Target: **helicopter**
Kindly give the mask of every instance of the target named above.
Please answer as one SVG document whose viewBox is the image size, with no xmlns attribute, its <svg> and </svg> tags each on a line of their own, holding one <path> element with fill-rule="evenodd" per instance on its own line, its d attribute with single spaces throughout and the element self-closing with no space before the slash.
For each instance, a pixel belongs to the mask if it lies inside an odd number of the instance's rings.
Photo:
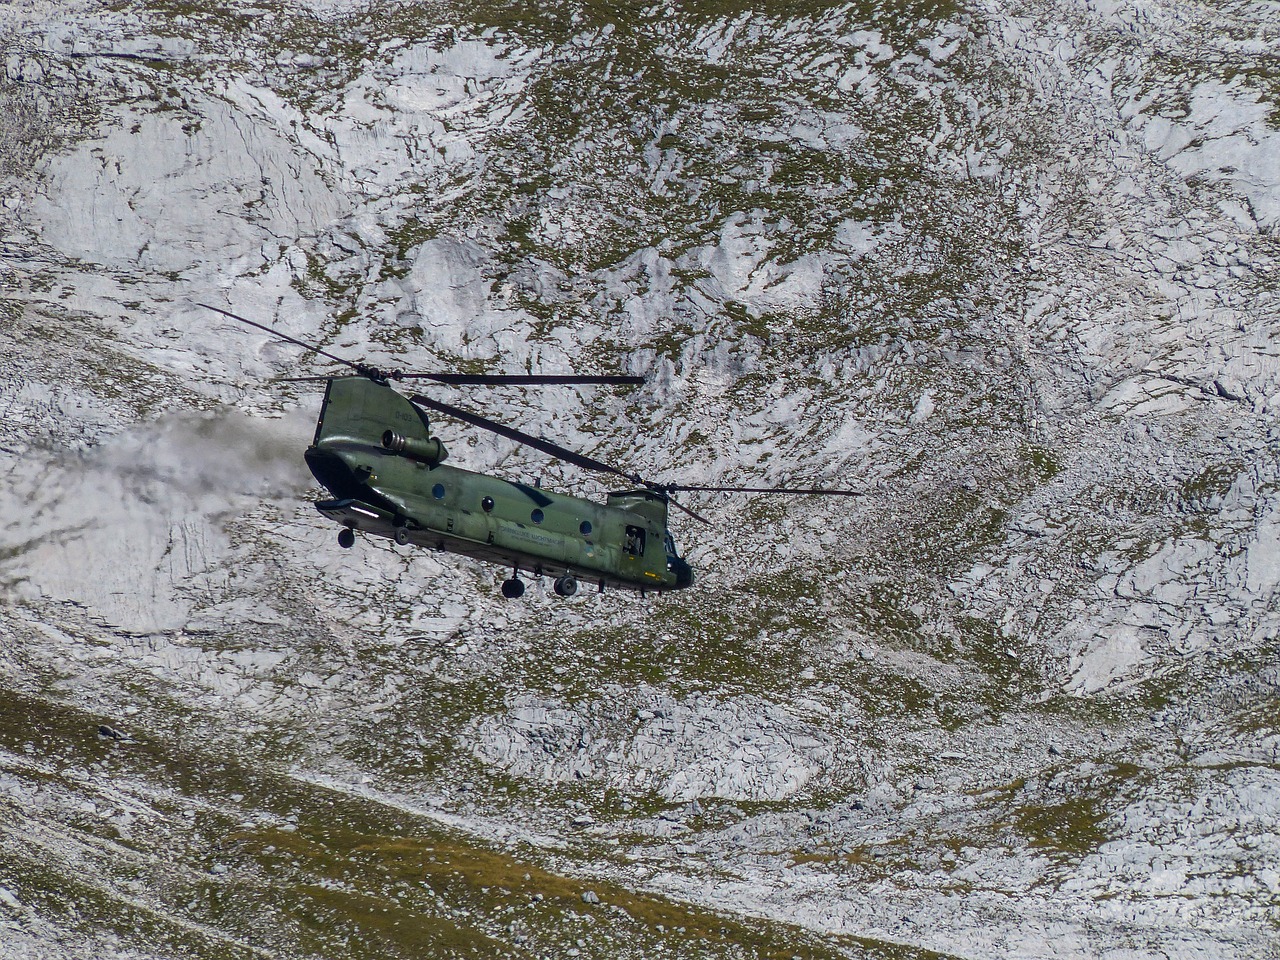
<svg viewBox="0 0 1280 960">
<path fill-rule="evenodd" d="M 856 490 L 690 485 L 654 482 L 545 439 L 422 394 L 405 395 L 392 387 L 392 381 L 424 380 L 451 386 L 642 385 L 644 377 L 624 375 L 465 374 L 389 371 L 333 354 L 318 346 L 216 306 L 200 303 L 201 307 L 256 328 L 348 368 L 351 373 L 283 379 L 292 382 L 324 382 L 324 394 L 312 442 L 303 455 L 309 470 L 331 498 L 314 503 L 320 514 L 339 525 L 338 546 L 351 549 L 359 534 L 450 553 L 505 567 L 513 572 L 501 585 L 501 595 L 512 600 L 525 594 L 524 573 L 551 577 L 555 594 L 567 598 L 578 592 L 580 583 L 647 594 L 687 589 L 695 583 L 694 569 L 678 552 L 667 522 L 671 506 L 705 524 L 710 521 L 672 498 L 677 492 L 722 492 L 858 496 Z M 602 503 L 445 464 L 449 451 L 433 432 L 430 411 L 497 434 L 578 467 L 623 478 L 630 488 L 610 493 Z"/>
</svg>

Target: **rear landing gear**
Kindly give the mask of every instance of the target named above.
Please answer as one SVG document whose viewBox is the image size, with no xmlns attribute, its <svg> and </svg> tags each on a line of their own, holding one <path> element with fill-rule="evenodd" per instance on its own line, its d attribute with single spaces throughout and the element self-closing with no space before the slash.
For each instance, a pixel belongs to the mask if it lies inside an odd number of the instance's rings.
<svg viewBox="0 0 1280 960">
<path fill-rule="evenodd" d="M 501 586 L 501 592 L 503 596 L 508 599 L 515 599 L 521 597 L 525 591 L 525 584 L 518 577 L 514 576 L 504 581 Z"/>
<path fill-rule="evenodd" d="M 553 584 L 554 593 L 562 597 L 572 597 L 577 591 L 578 587 L 578 583 L 574 577 L 570 575 L 566 575 L 555 580 Z"/>
<path fill-rule="evenodd" d="M 348 549 L 354 545 L 355 539 L 354 531 L 349 527 L 345 527 L 338 533 L 338 543 L 341 548 Z"/>
</svg>

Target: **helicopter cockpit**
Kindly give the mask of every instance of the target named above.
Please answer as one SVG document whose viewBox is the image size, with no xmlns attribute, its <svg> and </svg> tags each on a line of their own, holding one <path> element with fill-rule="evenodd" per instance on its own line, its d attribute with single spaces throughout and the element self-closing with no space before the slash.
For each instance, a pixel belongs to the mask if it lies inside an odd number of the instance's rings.
<svg viewBox="0 0 1280 960">
<path fill-rule="evenodd" d="M 688 563 L 679 557 L 674 540 L 668 529 L 664 533 L 664 544 L 667 561 L 667 569 L 676 576 L 677 581 L 676 585 L 677 589 L 691 586 L 693 582 L 693 572 Z"/>
</svg>

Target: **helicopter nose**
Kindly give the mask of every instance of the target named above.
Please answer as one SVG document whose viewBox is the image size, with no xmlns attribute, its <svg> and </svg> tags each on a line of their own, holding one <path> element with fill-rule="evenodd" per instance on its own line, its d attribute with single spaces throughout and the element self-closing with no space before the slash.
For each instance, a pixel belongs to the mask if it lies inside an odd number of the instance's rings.
<svg viewBox="0 0 1280 960">
<path fill-rule="evenodd" d="M 676 577 L 675 589 L 683 589 L 692 586 L 694 579 L 694 574 L 692 569 L 686 561 L 676 558 L 671 563 L 671 569 Z"/>
</svg>

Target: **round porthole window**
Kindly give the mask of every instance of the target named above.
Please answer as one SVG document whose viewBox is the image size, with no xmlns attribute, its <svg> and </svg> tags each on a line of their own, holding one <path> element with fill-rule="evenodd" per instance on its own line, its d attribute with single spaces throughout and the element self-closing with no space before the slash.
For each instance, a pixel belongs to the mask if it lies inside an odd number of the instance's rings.
<svg viewBox="0 0 1280 960">
<path fill-rule="evenodd" d="M 495 504 L 493 498 L 487 496 L 482 499 L 481 504 L 483 510 L 487 513 L 492 512 Z"/>
<path fill-rule="evenodd" d="M 534 509 L 531 514 L 531 520 L 536 524 L 542 523 L 544 519 L 544 512 L 540 509 Z"/>
<path fill-rule="evenodd" d="M 445 495 L 445 488 L 443 484 L 437 483 L 432 487 L 432 494 L 435 499 L 442 500 Z"/>
<path fill-rule="evenodd" d="M 592 531 L 592 525 L 589 521 L 585 520 L 580 523 L 580 533 L 584 536 L 590 535 Z"/>
</svg>

